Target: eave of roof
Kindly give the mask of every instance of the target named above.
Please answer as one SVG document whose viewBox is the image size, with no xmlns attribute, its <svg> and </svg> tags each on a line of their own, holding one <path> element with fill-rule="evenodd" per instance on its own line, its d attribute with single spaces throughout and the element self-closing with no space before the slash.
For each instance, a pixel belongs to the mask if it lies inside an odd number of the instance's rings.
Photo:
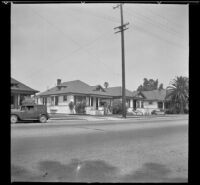
<svg viewBox="0 0 200 185">
<path fill-rule="evenodd" d="M 17 87 L 15 86 L 11 87 L 11 91 L 24 92 L 30 92 L 31 94 L 31 91 L 33 95 L 34 94 L 40 91 L 35 90 L 24 84 L 18 81 L 11 77 L 11 84 L 14 84 L 19 86 Z"/>
</svg>

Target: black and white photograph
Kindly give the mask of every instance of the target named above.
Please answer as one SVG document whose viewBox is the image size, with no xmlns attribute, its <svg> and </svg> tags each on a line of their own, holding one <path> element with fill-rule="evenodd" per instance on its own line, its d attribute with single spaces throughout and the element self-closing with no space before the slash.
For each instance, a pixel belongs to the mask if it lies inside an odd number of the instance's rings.
<svg viewBox="0 0 200 185">
<path fill-rule="evenodd" d="M 188 182 L 188 164 L 189 90 L 189 4 L 138 3 L 134 2 L 130 3 L 123 2 L 119 3 L 88 3 L 84 2 L 76 3 L 22 3 L 10 2 L 10 44 L 11 83 L 10 120 L 10 126 L 11 140 L 10 144 L 11 182 L 71 182 L 102 183 L 173 183 L 179 183 Z"/>
</svg>

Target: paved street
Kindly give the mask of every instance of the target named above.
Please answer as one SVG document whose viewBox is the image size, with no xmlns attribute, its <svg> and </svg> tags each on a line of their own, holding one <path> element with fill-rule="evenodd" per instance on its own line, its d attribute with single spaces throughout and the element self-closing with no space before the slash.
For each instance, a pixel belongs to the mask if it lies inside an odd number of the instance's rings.
<svg viewBox="0 0 200 185">
<path fill-rule="evenodd" d="M 11 169 L 12 181 L 34 181 L 75 182 L 187 182 L 188 166 L 188 115 L 173 117 L 156 117 L 139 119 L 135 118 L 124 120 L 123 119 L 114 121 L 104 120 L 100 121 L 74 120 L 51 120 L 45 124 L 35 123 L 17 124 L 11 125 Z"/>
</svg>

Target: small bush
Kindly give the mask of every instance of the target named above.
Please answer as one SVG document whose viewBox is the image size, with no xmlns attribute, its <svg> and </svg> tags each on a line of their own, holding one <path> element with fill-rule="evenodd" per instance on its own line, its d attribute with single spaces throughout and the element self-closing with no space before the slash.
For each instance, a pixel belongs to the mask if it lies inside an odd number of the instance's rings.
<svg viewBox="0 0 200 185">
<path fill-rule="evenodd" d="M 165 114 L 179 114 L 180 111 L 176 108 L 172 108 L 167 110 L 166 109 Z"/>
<path fill-rule="evenodd" d="M 86 112 L 85 108 L 86 106 L 86 102 L 84 101 L 82 102 L 80 102 L 76 104 L 75 109 L 76 113 L 83 114 L 87 113 Z"/>
<path fill-rule="evenodd" d="M 112 109 L 112 113 L 115 114 L 122 114 L 122 101 L 118 100 L 114 100 L 113 102 Z M 126 114 L 127 112 L 127 108 L 129 107 L 126 107 Z"/>
<path fill-rule="evenodd" d="M 156 110 L 154 110 L 150 113 L 153 115 L 156 114 Z"/>
<path fill-rule="evenodd" d="M 189 110 L 188 109 L 184 109 L 184 113 L 187 114 L 189 113 Z"/>
<path fill-rule="evenodd" d="M 74 109 L 74 102 L 71 101 L 69 104 L 69 107 L 71 111 Z"/>
</svg>

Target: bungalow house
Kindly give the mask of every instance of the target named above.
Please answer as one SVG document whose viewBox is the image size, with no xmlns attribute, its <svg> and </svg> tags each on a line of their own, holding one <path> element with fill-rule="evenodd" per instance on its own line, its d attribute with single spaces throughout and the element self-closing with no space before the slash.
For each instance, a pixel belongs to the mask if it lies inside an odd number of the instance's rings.
<svg viewBox="0 0 200 185">
<path fill-rule="evenodd" d="M 50 114 L 51 112 L 62 113 L 68 113 L 68 114 L 72 113 L 72 112 L 69 107 L 69 103 L 72 102 L 75 104 L 84 100 L 86 103 L 86 113 L 89 114 L 95 115 L 104 113 L 103 106 L 106 101 L 108 105 L 109 104 L 112 105 L 113 100 L 116 99 L 121 99 L 122 95 L 122 88 L 120 87 L 115 87 L 103 88 L 101 85 L 91 86 L 79 80 L 70 81 L 61 83 L 61 79 L 57 79 L 57 85 L 54 87 L 48 90 L 37 95 L 37 98 L 38 104 L 43 104 L 47 105 L 47 110 Z M 127 103 L 130 108 L 133 108 L 133 103 L 134 99 L 132 95 L 132 92 L 126 89 L 126 93 Z"/>
<path fill-rule="evenodd" d="M 137 92 L 133 92 L 138 95 L 137 96 L 141 98 L 137 103 L 136 108 L 137 106 L 137 110 L 141 111 L 144 114 L 152 114 L 150 113 L 154 110 L 164 110 L 165 108 L 165 106 L 166 90 L 164 89 L 160 90 L 145 91 Z"/>
<path fill-rule="evenodd" d="M 13 78 L 11 78 L 11 108 L 17 108 L 21 105 L 23 100 L 27 97 L 31 97 L 31 95 L 36 95 L 34 94 L 40 91 L 38 91 L 33 89 L 18 81 Z"/>
</svg>

